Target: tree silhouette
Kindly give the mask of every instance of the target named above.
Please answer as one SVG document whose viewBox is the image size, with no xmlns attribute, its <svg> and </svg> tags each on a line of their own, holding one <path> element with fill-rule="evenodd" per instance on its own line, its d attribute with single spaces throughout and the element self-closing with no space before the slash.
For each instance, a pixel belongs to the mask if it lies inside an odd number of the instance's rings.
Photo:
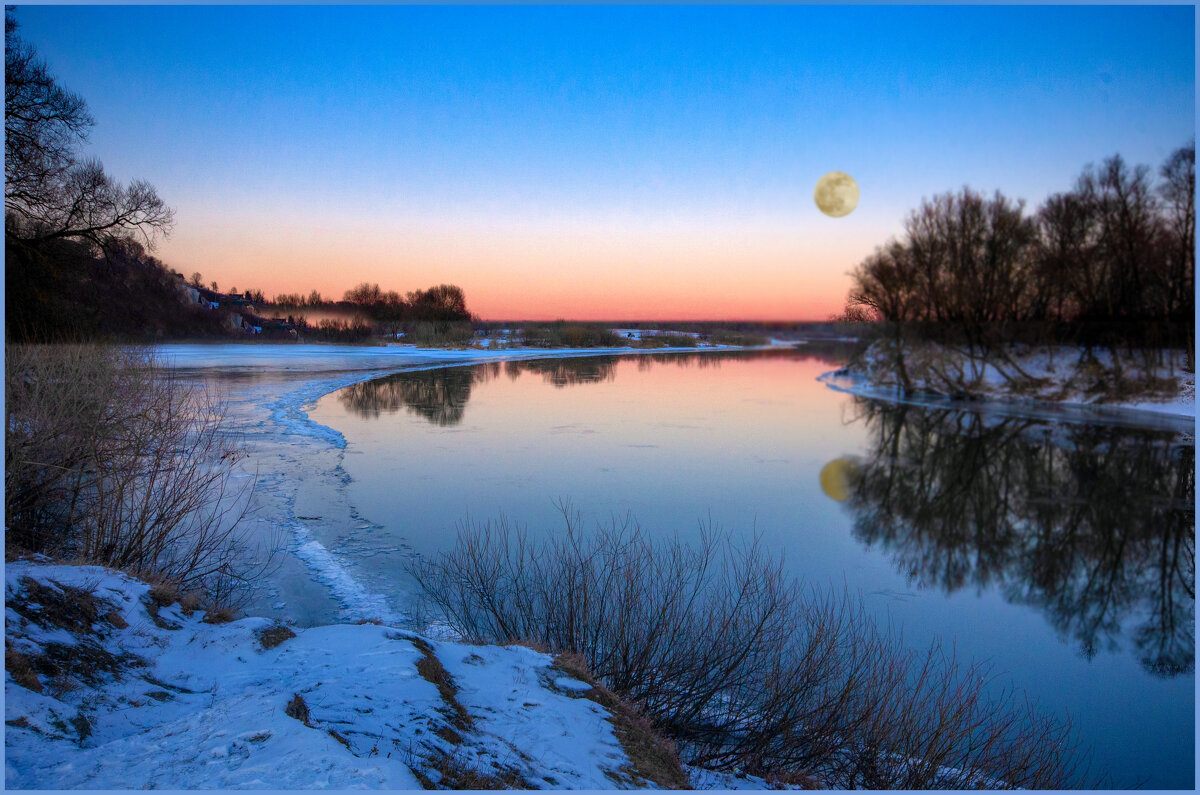
<svg viewBox="0 0 1200 795">
<path fill-rule="evenodd" d="M 17 24 L 12 12 L 6 9 L 5 32 L 5 187 L 6 237 L 34 244 L 65 238 L 82 240 L 103 252 L 117 238 L 136 236 L 151 249 L 157 235 L 170 233 L 174 215 L 147 181 L 135 180 L 126 186 L 108 177 L 99 161 L 81 156 L 82 146 L 94 121 L 81 97 L 57 84 L 34 48 L 17 36 Z"/>
<path fill-rule="evenodd" d="M 904 361 L 905 342 L 931 340 L 958 348 L 970 362 L 992 363 L 1005 377 L 1025 376 L 1003 345 L 1010 342 L 1061 342 L 1107 346 L 1183 347 L 1194 338 L 1195 202 L 1195 153 L 1193 141 L 1173 153 L 1161 167 L 1157 186 L 1148 166 L 1129 166 L 1119 154 L 1084 170 L 1071 190 L 1051 195 L 1032 215 L 1025 215 L 1023 203 L 996 193 L 990 199 L 968 188 L 927 199 L 907 217 L 902 235 L 879 248 L 853 270 L 846 316 L 870 316 L 885 322 L 898 382 L 907 390 L 910 385 Z"/>
<path fill-rule="evenodd" d="M 348 302 L 364 306 L 368 306 L 378 303 L 382 300 L 382 292 L 379 285 L 364 282 L 344 293 L 344 300 Z"/>
</svg>

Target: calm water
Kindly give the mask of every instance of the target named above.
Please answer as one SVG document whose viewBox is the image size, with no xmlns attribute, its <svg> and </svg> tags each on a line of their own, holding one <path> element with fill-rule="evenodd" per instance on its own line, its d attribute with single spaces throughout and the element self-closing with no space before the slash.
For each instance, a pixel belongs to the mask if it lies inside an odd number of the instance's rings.
<svg viewBox="0 0 1200 795">
<path fill-rule="evenodd" d="M 556 500 L 567 499 L 591 522 L 632 515 L 650 532 L 695 537 L 708 522 L 739 534 L 757 532 L 799 578 L 860 591 L 874 611 L 902 627 L 906 643 L 921 648 L 936 636 L 954 643 L 960 657 L 991 661 L 1000 684 L 1023 688 L 1050 712 L 1069 713 L 1083 742 L 1094 750 L 1093 771 L 1107 771 L 1116 787 L 1193 788 L 1194 776 L 1194 443 L 1190 434 L 1108 425 L 1075 424 L 877 403 L 831 391 L 815 379 L 841 363 L 835 346 L 801 353 L 679 354 L 551 360 L 459 367 L 396 375 L 348 388 L 322 398 L 310 417 L 344 432 L 352 503 L 378 527 L 343 538 L 340 547 L 369 586 L 404 596 L 400 543 L 426 556 L 451 547 L 460 522 L 507 516 L 536 534 L 560 531 Z M 853 485 L 839 502 L 822 490 L 819 474 L 828 462 L 849 457 Z"/>
</svg>

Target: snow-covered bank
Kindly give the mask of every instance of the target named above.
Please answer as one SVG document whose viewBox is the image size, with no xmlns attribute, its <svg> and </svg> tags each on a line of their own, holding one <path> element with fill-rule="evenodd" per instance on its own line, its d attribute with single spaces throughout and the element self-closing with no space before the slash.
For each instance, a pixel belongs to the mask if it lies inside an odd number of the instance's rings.
<svg viewBox="0 0 1200 795">
<path fill-rule="evenodd" d="M 148 585 L 101 568 L 47 565 L 34 560 L 6 565 L 6 788 L 120 788 L 418 789 L 432 785 L 486 788 L 498 782 L 519 788 L 594 788 L 669 786 L 674 783 L 630 760 L 656 754 L 662 765 L 670 750 L 645 739 L 630 751 L 636 732 L 620 714 L 602 705 L 604 693 L 559 668 L 551 657 L 522 647 L 479 647 L 439 642 L 371 623 L 290 630 L 262 617 L 215 625 L 152 592 Z"/>
<path fill-rule="evenodd" d="M 906 352 L 906 365 L 913 390 L 905 394 L 898 384 L 886 342 L 874 343 L 856 364 L 822 375 L 820 380 L 834 390 L 869 398 L 927 406 L 979 409 L 999 413 L 1065 421 L 1112 423 L 1190 430 L 1195 426 L 1195 373 L 1176 368 L 1160 367 L 1148 371 L 1126 365 L 1120 374 L 1126 383 L 1143 387 L 1135 393 L 1132 388 L 1113 394 L 1114 368 L 1108 352 L 1099 352 L 1085 365 L 1080 362 L 1080 352 L 1072 348 L 1015 349 L 1010 354 L 1013 363 L 1023 375 L 1016 379 L 1005 377 L 995 365 L 978 363 L 940 349 Z M 950 387 L 945 374 L 955 376 L 956 384 Z"/>
</svg>

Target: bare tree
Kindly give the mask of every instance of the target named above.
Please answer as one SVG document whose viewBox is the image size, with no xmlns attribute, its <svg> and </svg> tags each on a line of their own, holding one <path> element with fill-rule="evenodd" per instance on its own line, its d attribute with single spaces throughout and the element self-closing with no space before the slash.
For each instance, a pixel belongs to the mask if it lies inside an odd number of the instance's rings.
<svg viewBox="0 0 1200 795">
<path fill-rule="evenodd" d="M 15 207 L 24 219 L 24 238 L 32 242 L 40 242 L 60 238 L 75 238 L 89 241 L 103 251 L 115 238 L 138 235 L 151 249 L 158 234 L 169 232 L 173 224 L 173 210 L 167 206 L 149 183 L 143 180 L 135 180 L 127 186 L 115 181 L 105 173 L 99 161 L 91 159 L 70 166 L 61 184 L 46 192 L 47 201 L 37 206 Z"/>
<path fill-rule="evenodd" d="M 1195 235 L 1196 212 L 1195 207 L 1195 140 L 1173 152 L 1159 172 L 1163 180 L 1158 189 L 1163 202 L 1168 233 L 1168 250 L 1163 278 L 1163 294 L 1169 317 L 1187 320 L 1193 317 L 1194 307 Z"/>
<path fill-rule="evenodd" d="M 426 320 L 465 320 L 471 318 L 466 306 L 465 296 L 461 288 L 454 285 L 441 284 L 423 291 L 419 290 L 409 293 L 407 297 L 415 318 Z"/>
<path fill-rule="evenodd" d="M 1036 218 L 1039 232 L 1038 251 L 1035 267 L 1034 313 L 1062 321 L 1075 319 L 1096 301 L 1102 281 L 1102 264 L 1096 255 L 1097 237 L 1097 218 L 1088 202 L 1078 193 L 1068 192 L 1051 195 L 1038 211 Z"/>
<path fill-rule="evenodd" d="M 927 348 L 936 357 L 947 353 L 964 367 L 943 368 L 954 386 L 958 368 L 976 378 L 988 364 L 1011 382 L 1030 381 L 1005 343 L 1067 341 L 1090 350 L 1099 344 L 1117 355 L 1121 348 L 1159 366 L 1167 347 L 1187 347 L 1189 367 L 1194 357 L 1195 150 L 1193 141 L 1173 153 L 1159 170 L 1161 181 L 1155 186 L 1148 166 L 1129 166 L 1118 154 L 1084 170 L 1073 190 L 1051 195 L 1031 218 L 1025 215 L 1023 202 L 1010 200 L 998 192 L 990 199 L 968 188 L 927 199 L 905 220 L 904 234 L 857 266 L 847 308 L 872 312 L 890 326 L 896 376 L 906 389 L 913 367 L 904 367 L 904 325 L 914 330 L 909 341 L 935 341 L 942 349 Z"/>
<path fill-rule="evenodd" d="M 17 23 L 11 12 L 6 10 L 5 31 L 5 205 L 36 206 L 46 203 L 45 188 L 64 179 L 79 143 L 85 139 L 94 122 L 82 98 L 58 85 L 33 47 L 22 41 L 16 33 Z"/>
<path fill-rule="evenodd" d="M 984 344 L 984 328 L 1002 321 L 1019 319 L 1024 313 L 1029 282 L 1031 245 L 1035 239 L 1034 225 L 1023 215 L 1023 202 L 1011 200 L 997 192 L 991 199 L 964 187 L 958 194 L 942 194 L 922 203 L 906 222 L 906 241 L 915 269 L 921 280 L 917 310 L 921 320 L 953 324 L 961 330 L 972 347 Z"/>
<path fill-rule="evenodd" d="M 108 176 L 98 160 L 81 158 L 81 148 L 94 121 L 81 97 L 59 86 L 34 48 L 16 35 L 17 24 L 11 12 L 6 12 L 5 203 L 7 236 L 34 243 L 63 238 L 81 239 L 103 251 L 114 238 L 136 236 L 152 249 L 157 235 L 170 233 L 174 215 L 147 181 L 135 180 L 126 186 Z"/>
<path fill-rule="evenodd" d="M 344 297 L 345 301 L 363 306 L 373 305 L 379 303 L 382 299 L 383 294 L 379 285 L 364 282 L 345 292 Z"/>
<path fill-rule="evenodd" d="M 904 360 L 904 325 L 917 317 L 919 278 L 909 249 L 903 244 L 893 240 L 870 256 L 851 274 L 854 281 L 848 303 L 852 307 L 874 313 L 887 323 L 892 344 L 891 355 L 902 389 L 907 392 L 911 386 Z"/>
<path fill-rule="evenodd" d="M 1120 155 L 1114 155 L 1097 168 L 1089 166 L 1079 179 L 1077 191 L 1091 206 L 1096 215 L 1098 226 L 1097 249 L 1106 271 L 1097 304 L 1090 309 L 1091 313 L 1106 320 L 1134 320 L 1146 317 L 1146 278 L 1155 269 L 1153 261 L 1161 224 L 1157 215 L 1158 204 L 1151 186 L 1148 167 L 1141 165 L 1130 168 Z"/>
</svg>

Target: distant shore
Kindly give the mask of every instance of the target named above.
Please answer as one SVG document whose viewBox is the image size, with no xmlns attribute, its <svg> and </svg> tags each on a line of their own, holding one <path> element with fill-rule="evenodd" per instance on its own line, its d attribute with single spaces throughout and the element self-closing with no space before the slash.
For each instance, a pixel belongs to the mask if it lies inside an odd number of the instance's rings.
<svg viewBox="0 0 1200 795">
<path fill-rule="evenodd" d="M 967 394 L 948 389 L 927 365 L 929 349 L 917 354 L 906 352 L 910 369 L 910 390 L 902 390 L 888 362 L 884 344 L 876 343 L 851 365 L 823 374 L 819 379 L 831 389 L 868 398 L 928 406 L 977 409 L 1068 421 L 1092 421 L 1188 429 L 1195 427 L 1195 374 L 1178 367 L 1135 368 L 1115 369 L 1106 352 L 1100 352 L 1084 366 L 1080 362 L 1080 351 L 1066 347 L 1023 348 L 1008 352 L 1029 377 L 1017 382 L 1007 381 L 993 366 L 951 361 L 961 371 L 976 368 Z M 944 360 L 952 356 L 937 348 L 932 355 Z"/>
</svg>

